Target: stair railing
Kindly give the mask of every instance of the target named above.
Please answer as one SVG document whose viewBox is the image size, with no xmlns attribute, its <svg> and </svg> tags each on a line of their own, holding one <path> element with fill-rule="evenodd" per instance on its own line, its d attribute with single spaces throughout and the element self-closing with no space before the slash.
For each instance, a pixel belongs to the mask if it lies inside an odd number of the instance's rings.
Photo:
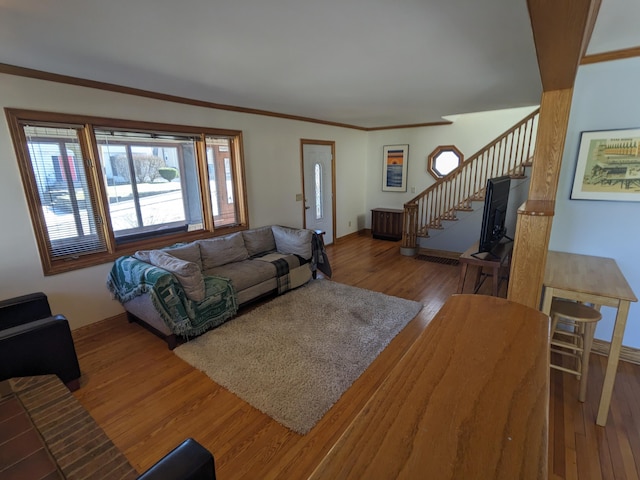
<svg viewBox="0 0 640 480">
<path fill-rule="evenodd" d="M 449 174 L 404 204 L 404 220 L 402 245 L 403 249 L 416 249 L 418 237 L 428 237 L 429 229 L 443 229 L 443 220 L 457 220 L 456 211 L 472 211 L 472 201 L 481 201 L 484 197 L 484 191 L 487 179 L 508 174 L 514 178 L 524 178 L 525 166 L 529 166 L 533 155 L 539 110 L 537 109 L 465 161 Z"/>
</svg>

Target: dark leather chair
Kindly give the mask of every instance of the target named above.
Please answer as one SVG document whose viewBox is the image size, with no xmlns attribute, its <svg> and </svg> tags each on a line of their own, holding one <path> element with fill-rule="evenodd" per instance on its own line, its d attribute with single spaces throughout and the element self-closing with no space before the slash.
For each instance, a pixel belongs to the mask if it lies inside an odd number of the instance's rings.
<svg viewBox="0 0 640 480">
<path fill-rule="evenodd" d="M 63 315 L 52 315 L 46 294 L 39 292 L 0 301 L 0 381 L 14 377 L 56 374 L 71 391 L 78 389 L 81 373 L 68 321 Z"/>
<path fill-rule="evenodd" d="M 169 453 L 139 477 L 138 480 L 216 480 L 215 472 L 214 457 L 209 451 L 192 438 L 189 438 Z"/>
</svg>

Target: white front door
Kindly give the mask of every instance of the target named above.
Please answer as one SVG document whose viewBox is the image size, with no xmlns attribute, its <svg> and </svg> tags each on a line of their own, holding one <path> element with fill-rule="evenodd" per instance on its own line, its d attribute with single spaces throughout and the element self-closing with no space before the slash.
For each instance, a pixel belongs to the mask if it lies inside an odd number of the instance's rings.
<svg viewBox="0 0 640 480">
<path fill-rule="evenodd" d="M 331 142 L 308 140 L 301 140 L 303 172 L 303 191 L 305 228 L 324 231 L 324 244 L 331 244 L 334 240 L 334 217 L 335 207 L 333 187 L 335 183 L 334 178 L 334 155 L 335 143 Z"/>
</svg>

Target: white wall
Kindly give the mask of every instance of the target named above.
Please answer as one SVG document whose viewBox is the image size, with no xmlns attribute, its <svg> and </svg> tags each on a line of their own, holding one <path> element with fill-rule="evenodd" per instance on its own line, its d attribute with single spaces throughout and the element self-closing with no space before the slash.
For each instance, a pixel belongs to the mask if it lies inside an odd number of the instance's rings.
<svg viewBox="0 0 640 480">
<path fill-rule="evenodd" d="M 559 182 L 555 213 L 549 248 L 555 250 L 614 258 L 636 295 L 640 297 L 640 252 L 638 241 L 640 237 L 640 202 L 625 202 L 570 200 L 581 131 L 640 128 L 640 96 L 637 89 L 640 84 L 640 57 L 580 66 L 576 80 Z M 640 304 L 632 303 L 623 344 L 630 347 L 640 348 Z M 611 340 L 615 310 L 603 307 L 603 319 L 596 329 L 596 338 Z"/>
<path fill-rule="evenodd" d="M 364 184 L 366 133 L 355 130 L 261 116 L 196 107 L 14 76 L 0 74 L 0 106 L 35 110 L 82 114 L 117 118 L 243 130 L 244 151 L 249 207 L 249 220 L 252 227 L 273 224 L 303 226 L 302 203 L 296 201 L 296 195 L 302 191 L 300 150 L 300 138 L 336 141 L 336 159 L 337 237 L 357 231 L 357 223 L 348 228 L 348 221 L 357 219 L 365 210 L 365 189 Z M 0 299 L 36 291 L 44 291 L 49 297 L 53 310 L 68 317 L 73 329 L 123 312 L 119 303 L 112 300 L 104 283 L 111 263 L 48 277 L 43 276 L 41 265 L 15 155 L 6 120 L 3 114 L 0 124 L 0 215 L 4 224 L 0 238 Z"/>
</svg>

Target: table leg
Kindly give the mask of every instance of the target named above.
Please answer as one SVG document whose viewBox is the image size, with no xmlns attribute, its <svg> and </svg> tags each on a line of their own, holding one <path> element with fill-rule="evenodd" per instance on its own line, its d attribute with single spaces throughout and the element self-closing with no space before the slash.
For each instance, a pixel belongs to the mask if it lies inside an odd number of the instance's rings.
<svg viewBox="0 0 640 480">
<path fill-rule="evenodd" d="M 630 302 L 621 300 L 618 307 L 608 360 L 596 422 L 597 425 L 602 426 L 606 425 L 610 404 L 619 358 L 620 352 L 630 304 Z"/>
<path fill-rule="evenodd" d="M 596 325 L 595 323 L 586 323 L 584 326 L 584 339 L 583 350 L 581 360 L 582 372 L 580 380 L 579 393 L 578 398 L 580 402 L 585 402 L 589 365 L 589 358 L 593 343 L 594 333 Z"/>
<path fill-rule="evenodd" d="M 550 315 L 551 306 L 553 297 L 553 289 L 549 287 L 545 287 L 544 289 L 542 306 L 541 311 L 547 315 Z"/>
<path fill-rule="evenodd" d="M 463 291 L 464 284 L 467 271 L 468 265 L 467 263 L 461 263 L 460 277 L 459 279 L 457 293 L 462 293 Z"/>
<path fill-rule="evenodd" d="M 502 266 L 498 265 L 495 267 L 493 267 L 493 273 L 492 292 L 493 296 L 497 297 L 498 295 L 500 280 L 500 273 L 501 267 Z"/>
<path fill-rule="evenodd" d="M 474 282 L 474 289 L 473 293 L 476 294 L 479 289 L 481 285 L 482 278 L 483 272 L 483 267 L 479 265 L 474 269 L 476 270 Z"/>
</svg>

